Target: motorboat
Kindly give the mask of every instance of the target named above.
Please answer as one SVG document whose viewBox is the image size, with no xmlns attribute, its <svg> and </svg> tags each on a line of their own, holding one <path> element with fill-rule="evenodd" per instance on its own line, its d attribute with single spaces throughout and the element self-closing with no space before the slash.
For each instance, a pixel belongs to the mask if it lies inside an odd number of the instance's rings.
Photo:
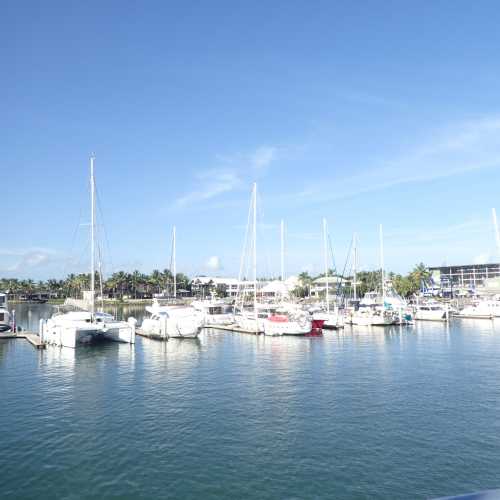
<svg viewBox="0 0 500 500">
<path fill-rule="evenodd" d="M 264 319 L 263 323 L 264 329 L 264 334 L 270 336 L 293 335 L 306 335 L 311 333 L 312 329 L 312 315 L 308 312 L 301 309 L 293 305 L 288 305 L 284 304 L 277 307 L 274 312 Z"/>
<path fill-rule="evenodd" d="M 228 304 L 222 300 L 216 300 L 213 299 L 209 300 L 198 300 L 191 303 L 192 307 L 203 314 L 205 326 L 215 326 L 220 325 L 222 326 L 232 324 L 234 319 L 234 309 L 232 305 Z"/>
<path fill-rule="evenodd" d="M 393 316 L 392 324 L 407 324 L 412 322 L 413 318 L 413 312 L 406 301 L 398 294 L 395 291 L 390 285 L 386 283 L 384 295 L 376 291 L 367 292 L 360 302 L 360 306 L 377 307 L 382 307 Z"/>
<path fill-rule="evenodd" d="M 434 301 L 432 302 L 428 302 L 416 305 L 414 311 L 414 317 L 416 320 L 435 321 L 448 321 L 449 317 L 449 311 L 448 307 L 438 302 Z"/>
<path fill-rule="evenodd" d="M 339 329 L 344 328 L 345 321 L 344 320 L 344 311 L 337 308 L 335 308 L 332 310 L 328 311 L 322 308 L 311 311 L 314 319 L 323 321 L 323 328 L 328 329 Z"/>
<path fill-rule="evenodd" d="M 378 306 L 374 304 L 369 306 L 362 305 L 356 310 L 351 311 L 350 320 L 351 324 L 362 326 L 386 326 L 394 324 L 394 316 L 392 312 L 387 310 L 382 306 Z"/>
<path fill-rule="evenodd" d="M 477 300 L 472 303 L 465 306 L 455 314 L 456 317 L 461 318 L 486 319 L 492 319 L 494 316 L 490 302 L 485 300 Z"/>
<path fill-rule="evenodd" d="M 204 314 L 193 307 L 181 304 L 164 304 L 158 299 L 153 299 L 153 304 L 146 307 L 146 311 L 150 313 L 150 317 L 144 319 L 141 326 L 141 331 L 146 335 L 162 339 L 175 338 L 185 339 L 190 338 L 197 338 L 204 326 Z"/>
</svg>

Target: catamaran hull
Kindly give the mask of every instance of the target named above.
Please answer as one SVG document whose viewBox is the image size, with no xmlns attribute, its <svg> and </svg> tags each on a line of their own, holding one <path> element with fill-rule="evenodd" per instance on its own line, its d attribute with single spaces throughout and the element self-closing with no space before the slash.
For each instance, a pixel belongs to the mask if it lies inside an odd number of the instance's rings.
<svg viewBox="0 0 500 500">
<path fill-rule="evenodd" d="M 58 325 L 51 324 L 50 320 L 46 321 L 41 320 L 40 337 L 43 342 L 48 344 L 62 347 L 75 348 L 79 345 L 90 344 L 102 340 L 107 340 L 126 343 L 135 343 L 135 326 L 122 322 L 117 325 L 99 325 L 95 328 L 74 326 Z"/>
</svg>

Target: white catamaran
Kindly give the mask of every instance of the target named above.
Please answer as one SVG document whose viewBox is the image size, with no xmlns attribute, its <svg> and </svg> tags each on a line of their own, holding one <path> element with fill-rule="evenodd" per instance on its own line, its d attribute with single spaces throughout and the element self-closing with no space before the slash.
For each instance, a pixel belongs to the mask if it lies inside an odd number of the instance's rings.
<svg viewBox="0 0 500 500">
<path fill-rule="evenodd" d="M 123 321 L 117 321 L 112 315 L 95 311 L 95 198 L 94 155 L 90 159 L 91 222 L 91 265 L 90 274 L 91 286 L 89 302 L 90 310 L 86 311 L 75 311 L 64 313 L 57 313 L 47 320 L 40 320 L 39 336 L 42 342 L 58 346 L 74 348 L 81 344 L 88 343 L 100 339 L 106 339 L 120 342 L 135 343 L 135 326 L 136 320 L 130 317 L 127 322 Z"/>
</svg>

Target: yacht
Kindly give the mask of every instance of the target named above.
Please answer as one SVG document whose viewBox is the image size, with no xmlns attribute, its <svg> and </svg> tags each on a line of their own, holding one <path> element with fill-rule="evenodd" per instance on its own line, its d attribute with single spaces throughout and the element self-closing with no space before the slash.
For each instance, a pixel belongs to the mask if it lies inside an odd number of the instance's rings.
<svg viewBox="0 0 500 500">
<path fill-rule="evenodd" d="M 344 328 L 345 323 L 343 310 L 341 310 L 337 307 L 333 308 L 328 311 L 325 307 L 310 309 L 314 320 L 318 320 L 323 321 L 323 328 L 328 329 L 339 329 Z"/>
<path fill-rule="evenodd" d="M 264 334 L 270 336 L 293 335 L 306 335 L 311 333 L 312 329 L 312 318 L 311 314 L 301 309 L 294 305 L 284 304 L 283 305 L 277 306 L 274 311 L 263 320 L 263 328 Z"/>
<path fill-rule="evenodd" d="M 264 304 L 258 303 L 251 306 L 241 306 L 235 311 L 234 322 L 238 327 L 241 330 L 246 332 L 259 334 L 264 333 L 265 325 L 265 320 L 270 316 L 276 313 L 276 306 L 269 304 Z"/>
<path fill-rule="evenodd" d="M 351 312 L 350 319 L 351 324 L 362 326 L 386 326 L 394 324 L 394 317 L 392 312 L 387 310 L 382 306 L 373 305 L 360 305 L 358 309 Z"/>
<path fill-rule="evenodd" d="M 412 311 L 405 299 L 404 299 L 392 289 L 391 284 L 385 284 L 385 296 L 376 291 L 367 292 L 360 302 L 360 306 L 377 306 L 384 307 L 384 309 L 392 315 L 394 324 L 407 324 L 412 322 Z"/>
<path fill-rule="evenodd" d="M 184 339 L 191 338 L 197 338 L 204 326 L 204 314 L 193 307 L 181 304 L 170 303 L 166 303 L 160 299 L 154 298 L 151 306 L 146 306 L 146 311 L 150 313 L 150 317 L 144 319 L 140 328 L 144 334 L 161 339 L 176 338 Z"/>
<path fill-rule="evenodd" d="M 11 327 L 11 321 L 10 314 L 8 308 L 7 294 L 3 293 L 0 293 L 0 332 L 10 331 Z"/>
<path fill-rule="evenodd" d="M 234 319 L 234 310 L 233 306 L 226 303 L 222 300 L 210 299 L 212 300 L 203 300 L 193 301 L 191 305 L 196 310 L 203 314 L 205 326 L 224 326 L 232 324 Z"/>
<path fill-rule="evenodd" d="M 89 343 L 96 340 L 104 339 L 133 344 L 135 340 L 135 326 L 136 320 L 130 317 L 127 322 L 115 320 L 111 315 L 95 311 L 95 276 L 96 272 L 95 265 L 95 191 L 94 168 L 94 155 L 90 159 L 91 222 L 91 267 L 90 271 L 91 283 L 91 289 L 88 293 L 88 300 L 81 302 L 88 302 L 89 311 L 73 311 L 64 313 L 58 312 L 46 320 L 40 320 L 39 335 L 42 342 L 58 346 L 74 348 L 80 344 Z"/>
<path fill-rule="evenodd" d="M 171 270 L 173 278 L 173 296 L 169 298 L 154 297 L 151 306 L 146 307 L 146 311 L 150 313 L 150 317 L 143 319 L 141 329 L 144 334 L 161 339 L 176 338 L 183 339 L 188 338 L 192 339 L 197 338 L 204 326 L 204 314 L 200 311 L 177 300 L 176 241 L 176 227 L 174 226 L 172 232 L 172 239 Z"/>
<path fill-rule="evenodd" d="M 462 318 L 487 319 L 492 319 L 494 316 L 491 305 L 489 301 L 483 300 L 477 300 L 472 303 L 464 307 L 456 313 L 455 317 Z"/>
<path fill-rule="evenodd" d="M 449 311 L 448 307 L 436 301 L 434 301 L 415 305 L 414 317 L 416 320 L 435 321 L 449 321 Z"/>
</svg>

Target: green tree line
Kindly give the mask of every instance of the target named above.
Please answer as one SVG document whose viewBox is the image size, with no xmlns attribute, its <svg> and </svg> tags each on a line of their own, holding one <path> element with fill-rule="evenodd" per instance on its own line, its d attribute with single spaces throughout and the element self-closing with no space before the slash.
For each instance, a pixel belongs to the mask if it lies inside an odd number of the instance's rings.
<svg viewBox="0 0 500 500">
<path fill-rule="evenodd" d="M 430 272 L 422 262 L 414 267 L 412 271 L 405 275 L 398 274 L 391 272 L 386 272 L 386 280 L 390 282 L 394 290 L 400 295 L 404 297 L 410 297 L 420 290 L 422 281 L 427 282 L 430 277 Z M 357 273 L 356 280 L 357 295 L 361 297 L 367 292 L 380 290 L 382 281 L 381 274 L 381 270 L 373 271 L 361 271 Z M 316 279 L 324 276 L 324 273 L 314 277 L 305 272 L 303 272 L 298 275 L 300 285 L 295 292 L 299 297 L 304 297 L 308 295 L 308 291 Z M 337 275 L 333 269 L 329 273 L 332 278 L 332 293 L 335 289 L 335 277 L 342 278 L 346 293 L 351 294 L 353 287 L 353 276 L 342 277 Z"/>
<path fill-rule="evenodd" d="M 118 298 L 125 296 L 137 298 L 166 290 L 172 289 L 174 280 L 171 272 L 167 269 L 163 271 L 155 270 L 150 274 L 144 274 L 137 270 L 130 273 L 122 271 L 114 273 L 102 283 L 103 294 Z M 82 291 L 90 289 L 91 273 L 69 274 L 64 280 L 50 279 L 43 281 L 12 279 L 8 278 L 0 279 L 0 291 L 6 291 L 14 295 L 28 295 L 40 293 L 52 294 L 62 298 L 69 297 L 80 297 Z M 177 289 L 190 291 L 190 279 L 183 273 L 176 273 Z M 95 277 L 96 290 L 100 291 L 100 280 L 99 275 L 97 271 Z"/>
<path fill-rule="evenodd" d="M 164 271 L 155 270 L 150 274 L 144 274 L 137 270 L 130 273 L 122 271 L 114 273 L 102 283 L 104 295 L 117 298 L 125 296 L 135 298 L 160 292 L 164 290 L 172 290 L 173 284 L 173 274 L 166 268 Z M 82 290 L 90 289 L 90 273 L 69 274 L 64 280 L 51 279 L 36 282 L 32 280 L 6 279 L 0 279 L 0 291 L 8 291 L 14 295 L 28 295 L 38 293 L 49 293 L 62 298 L 69 297 L 80 297 Z M 422 280 L 428 281 L 430 274 L 426 266 L 421 263 L 406 275 L 397 274 L 390 272 L 386 274 L 386 278 L 391 282 L 394 289 L 402 296 L 409 297 L 420 290 Z M 357 292 L 360 297 L 367 292 L 379 289 L 381 285 L 381 273 L 379 269 L 375 271 L 361 271 L 357 273 Z M 300 297 L 306 296 L 315 279 L 325 275 L 310 276 L 306 271 L 298 275 L 300 286 L 295 290 L 295 294 Z M 176 278 L 178 290 L 191 291 L 191 279 L 183 273 L 177 273 Z M 351 292 L 353 277 L 343 277 L 347 293 Z M 99 273 L 96 271 L 96 291 L 100 289 Z M 329 276 L 337 276 L 333 269 Z M 332 284 L 332 292 L 336 285 Z"/>
</svg>

